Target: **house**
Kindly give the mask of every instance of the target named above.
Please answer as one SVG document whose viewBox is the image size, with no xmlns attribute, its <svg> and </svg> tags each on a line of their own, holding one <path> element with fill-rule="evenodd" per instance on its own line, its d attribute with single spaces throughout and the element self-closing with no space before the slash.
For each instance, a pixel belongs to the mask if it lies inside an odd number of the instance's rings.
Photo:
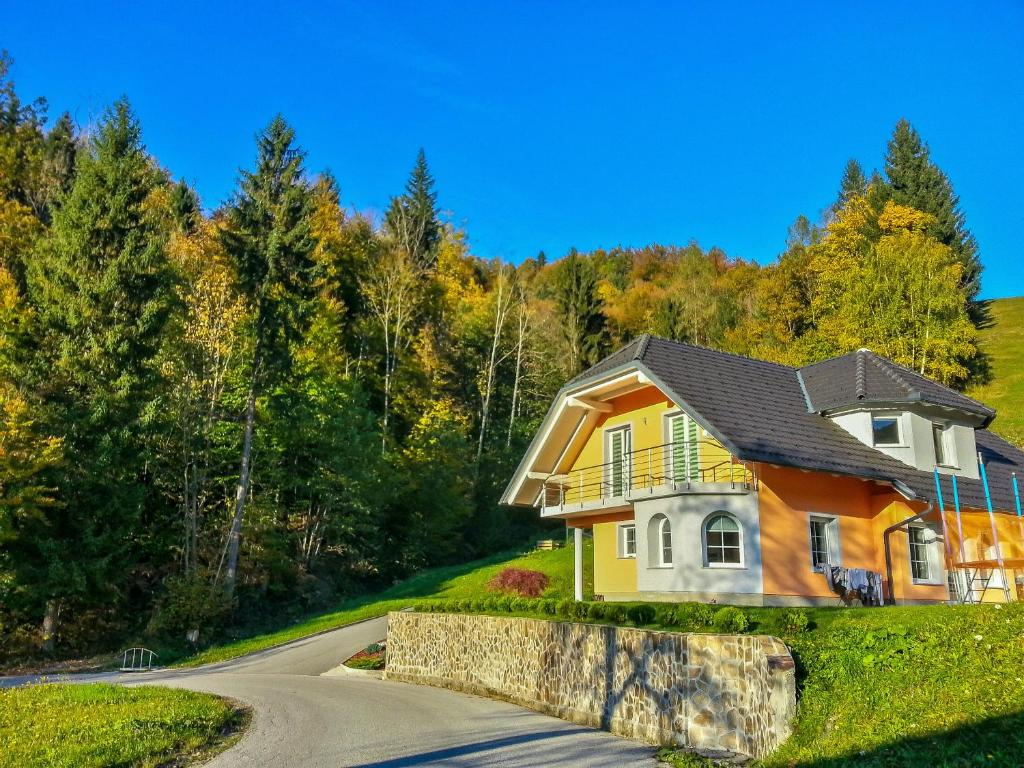
<svg viewBox="0 0 1024 768">
<path fill-rule="evenodd" d="M 604 600 L 692 600 L 754 605 L 838 604 L 834 579 L 871 573 L 889 603 L 1005 601 L 1024 597 L 1024 527 L 1016 494 L 1017 475 L 1024 475 L 1024 453 L 987 430 L 996 412 L 980 403 L 864 349 L 800 369 L 644 335 L 590 368 L 561 389 L 503 496 L 502 503 L 539 508 L 540 516 L 565 520 L 577 538 L 576 595 L 582 599 L 582 531 L 593 530 L 595 595 Z"/>
</svg>

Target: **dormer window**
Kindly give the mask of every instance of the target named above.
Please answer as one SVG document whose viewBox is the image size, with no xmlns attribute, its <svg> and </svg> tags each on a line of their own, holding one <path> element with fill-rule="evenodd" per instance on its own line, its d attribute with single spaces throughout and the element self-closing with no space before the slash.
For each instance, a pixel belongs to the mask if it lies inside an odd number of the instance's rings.
<svg viewBox="0 0 1024 768">
<path fill-rule="evenodd" d="M 948 426 L 938 423 L 932 423 L 933 442 L 935 455 L 935 462 L 937 466 L 950 467 L 956 466 L 955 458 L 950 439 L 950 430 Z"/>
<path fill-rule="evenodd" d="M 898 415 L 886 416 L 877 416 L 872 416 L 873 445 L 878 447 L 893 446 L 898 446 L 902 444 L 900 430 L 900 420 Z"/>
</svg>

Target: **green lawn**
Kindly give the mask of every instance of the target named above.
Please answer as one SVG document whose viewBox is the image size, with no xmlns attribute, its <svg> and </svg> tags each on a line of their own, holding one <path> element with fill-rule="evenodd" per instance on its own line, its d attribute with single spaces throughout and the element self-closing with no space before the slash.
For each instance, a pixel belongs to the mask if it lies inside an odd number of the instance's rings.
<svg viewBox="0 0 1024 768">
<path fill-rule="evenodd" d="M 189 756 L 203 755 L 229 741 L 228 733 L 241 727 L 243 716 L 233 705 L 213 695 L 154 687 L 129 688 L 103 684 L 78 685 L 66 684 L 48 684 L 0 690 L 0 766 L 14 768 L 46 767 L 51 768 L 84 768 L 104 766 L 141 767 L 169 765 Z"/>
<path fill-rule="evenodd" d="M 998 413 L 992 427 L 993 431 L 1020 446 L 1024 446 L 1024 297 L 992 301 L 991 308 L 993 326 L 982 331 L 982 348 L 990 358 L 992 369 L 992 378 L 990 383 L 968 390 L 969 395 L 995 408 Z"/>
</svg>

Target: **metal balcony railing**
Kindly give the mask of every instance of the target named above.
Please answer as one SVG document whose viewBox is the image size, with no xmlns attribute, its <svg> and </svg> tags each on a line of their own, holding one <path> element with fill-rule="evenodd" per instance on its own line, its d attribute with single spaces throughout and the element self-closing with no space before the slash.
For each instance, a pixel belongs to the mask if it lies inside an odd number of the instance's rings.
<svg viewBox="0 0 1024 768">
<path fill-rule="evenodd" d="M 668 443 L 625 453 L 619 460 L 576 469 L 566 474 L 553 475 L 545 481 L 542 499 L 544 508 L 597 504 L 629 496 L 645 490 L 664 488 L 691 490 L 700 484 L 727 483 L 734 489 L 752 489 L 757 483 L 752 463 L 736 459 L 717 440 L 700 440 Z"/>
</svg>

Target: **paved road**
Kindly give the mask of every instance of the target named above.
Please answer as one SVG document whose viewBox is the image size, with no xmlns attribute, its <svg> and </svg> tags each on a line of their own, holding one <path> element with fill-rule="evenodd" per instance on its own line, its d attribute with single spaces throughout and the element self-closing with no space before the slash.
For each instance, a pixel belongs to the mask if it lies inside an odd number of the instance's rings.
<svg viewBox="0 0 1024 768">
<path fill-rule="evenodd" d="M 238 659 L 192 670 L 120 675 L 72 676 L 77 680 L 108 680 L 132 685 L 157 684 L 211 692 L 243 701 L 254 708 L 253 723 L 238 744 L 207 763 L 208 768 L 328 768 L 398 768 L 404 766 L 497 766 L 517 768 L 548 766 L 613 768 L 656 765 L 651 747 L 499 702 L 435 688 L 387 681 L 346 673 L 323 675 L 355 652 L 386 635 L 386 618 L 367 622 Z"/>
</svg>

